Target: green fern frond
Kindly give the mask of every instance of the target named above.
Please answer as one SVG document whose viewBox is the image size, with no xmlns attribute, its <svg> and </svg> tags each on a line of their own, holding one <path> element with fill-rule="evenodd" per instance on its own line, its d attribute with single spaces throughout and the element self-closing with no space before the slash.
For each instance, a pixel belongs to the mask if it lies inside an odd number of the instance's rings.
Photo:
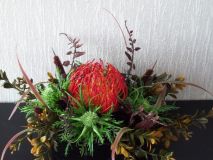
<svg viewBox="0 0 213 160">
<path fill-rule="evenodd" d="M 58 101 L 62 98 L 64 94 L 55 86 L 53 84 L 49 84 L 42 93 L 42 97 L 46 103 L 49 108 L 49 109 L 54 111 L 56 109 L 60 107 L 58 103 Z"/>
<path fill-rule="evenodd" d="M 83 101 L 83 97 L 81 96 L 81 92 L 79 92 L 80 94 L 80 100 L 74 99 L 76 98 L 71 97 L 76 104 L 77 106 L 73 107 L 68 111 L 64 113 L 64 119 L 63 117 L 61 118 L 65 120 L 60 124 L 58 126 L 62 125 L 61 128 L 63 130 L 60 135 L 59 138 L 62 142 L 66 142 L 67 144 L 65 155 L 69 149 L 73 144 L 77 145 L 82 156 L 85 155 L 93 155 L 94 147 L 94 143 L 103 144 L 107 140 L 111 142 L 114 138 L 117 132 L 120 128 L 122 122 L 121 121 L 117 121 L 113 118 L 112 117 L 112 111 L 109 112 L 104 114 L 100 114 L 100 107 L 94 106 L 91 105 L 93 104 L 89 104 L 89 106 L 85 106 L 84 102 Z M 72 115 L 69 114 L 72 113 Z"/>
</svg>

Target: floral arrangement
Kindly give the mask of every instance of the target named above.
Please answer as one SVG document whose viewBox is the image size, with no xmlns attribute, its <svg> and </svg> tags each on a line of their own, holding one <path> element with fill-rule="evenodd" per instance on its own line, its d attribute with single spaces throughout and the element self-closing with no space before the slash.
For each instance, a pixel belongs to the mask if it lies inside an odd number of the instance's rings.
<svg viewBox="0 0 213 160">
<path fill-rule="evenodd" d="M 88 155 L 93 157 L 94 149 L 94 144 L 99 145 L 103 145 L 107 143 L 111 143 L 111 159 L 115 160 L 117 155 L 122 155 L 124 160 L 154 159 L 152 160 L 174 160 L 174 154 L 169 149 L 171 143 L 177 141 L 180 137 L 188 141 L 191 137 L 190 126 L 205 127 L 208 119 L 213 117 L 213 109 L 208 112 L 201 111 L 191 115 L 185 114 L 185 115 L 177 113 L 178 107 L 173 104 L 167 104 L 165 99 L 168 97 L 176 98 L 177 93 L 189 85 L 199 88 L 210 94 L 207 90 L 197 85 L 186 82 L 183 76 L 174 78 L 169 74 L 165 73 L 161 74 L 155 74 L 154 69 L 155 65 L 149 69 L 142 75 L 136 75 L 132 73 L 136 66 L 134 62 L 135 56 L 140 49 L 136 44 L 136 40 L 133 36 L 133 31 L 129 29 L 125 23 L 128 41 L 124 38 L 126 46 L 125 56 L 127 57 L 128 72 L 124 73 L 119 72 L 112 64 L 99 60 L 92 60 L 85 63 L 81 63 L 75 59 L 85 54 L 80 49 L 82 45 L 78 39 L 62 33 L 68 40 L 70 49 L 67 55 L 71 56 L 71 60 L 61 62 L 60 58 L 54 52 L 54 63 L 56 67 L 56 71 L 55 75 L 48 73 L 48 81 L 33 84 L 33 80 L 29 78 L 18 59 L 19 66 L 23 75 L 11 82 L 8 78 L 5 71 L 0 70 L 0 80 L 3 81 L 3 87 L 8 89 L 12 88 L 17 90 L 21 96 L 13 110 L 9 118 L 10 120 L 17 109 L 26 114 L 26 124 L 25 129 L 19 132 L 11 138 L 4 148 L 0 159 L 3 160 L 6 152 L 9 149 L 12 153 L 18 150 L 22 142 L 27 139 L 32 146 L 31 153 L 35 156 L 35 160 L 51 160 L 51 150 L 57 151 L 57 146 L 61 143 L 65 144 L 64 156 L 68 155 L 71 151 L 73 147 L 77 147 L 82 156 Z M 21 106 L 20 102 L 25 102 Z"/>
</svg>

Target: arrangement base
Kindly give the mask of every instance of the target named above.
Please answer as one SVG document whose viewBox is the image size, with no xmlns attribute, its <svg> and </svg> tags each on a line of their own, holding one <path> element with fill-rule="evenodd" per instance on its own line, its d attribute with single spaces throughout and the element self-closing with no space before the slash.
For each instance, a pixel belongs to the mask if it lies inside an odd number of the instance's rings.
<svg viewBox="0 0 213 160">
<path fill-rule="evenodd" d="M 94 148 L 94 155 L 92 156 L 84 156 L 82 157 L 79 152 L 78 148 L 73 148 L 70 152 L 70 153 L 66 158 L 64 155 L 64 145 L 60 145 L 58 148 L 58 152 L 53 151 L 52 156 L 52 160 L 111 160 L 111 154 L 110 145 L 108 144 L 100 146 L 99 145 L 95 145 Z M 116 155 L 116 160 L 123 160 L 122 156 L 118 157 Z"/>
</svg>

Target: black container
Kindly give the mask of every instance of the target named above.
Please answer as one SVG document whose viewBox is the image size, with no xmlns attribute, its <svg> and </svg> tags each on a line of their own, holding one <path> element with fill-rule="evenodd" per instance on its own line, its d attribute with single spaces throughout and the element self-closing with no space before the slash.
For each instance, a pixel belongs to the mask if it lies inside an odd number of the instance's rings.
<svg viewBox="0 0 213 160">
<path fill-rule="evenodd" d="M 213 160 L 213 140 L 212 142 L 213 136 L 213 120 L 211 119 L 208 124 L 206 129 L 202 129 L 192 128 L 193 134 L 194 132 L 192 139 L 189 141 L 185 141 L 181 139 L 177 142 L 172 144 L 171 151 L 174 151 L 175 157 L 178 160 Z M 5 145 L 12 136 L 19 131 L 23 129 L 22 126 L 26 123 L 25 116 L 17 112 L 11 121 L 7 121 L 9 115 L 15 104 L 11 103 L 10 104 L 2 103 L 0 105 L 0 129 L 1 133 L 0 140 L 0 151 L 1 153 Z M 102 146 L 95 146 L 95 152 L 93 157 L 81 157 L 78 151 L 78 148 L 73 148 L 68 157 L 64 157 L 64 145 L 59 145 L 58 152 L 53 151 L 52 156 L 52 160 L 111 160 L 111 156 L 110 143 Z M 208 110 L 212 108 L 213 104 L 212 100 L 208 101 L 207 100 L 203 101 L 180 101 L 176 102 L 177 106 L 181 107 L 180 113 L 184 113 L 193 114 L 197 110 Z M 32 160 L 35 158 L 30 153 L 31 145 L 26 141 L 22 145 L 19 152 L 17 152 L 12 155 L 8 151 L 5 157 L 5 160 Z M 122 160 L 122 158 L 117 158 L 116 156 L 116 160 Z M 169 102 L 172 103 L 174 102 Z"/>
<path fill-rule="evenodd" d="M 58 152 L 54 151 L 52 153 L 52 160 L 111 160 L 111 155 L 110 144 L 108 143 L 104 145 L 95 145 L 94 148 L 94 155 L 92 156 L 86 156 L 82 157 L 79 152 L 78 148 L 72 148 L 69 155 L 66 158 L 64 155 L 65 145 L 61 144 L 58 147 Z M 116 160 L 123 160 L 123 157 L 121 156 L 116 156 Z"/>
</svg>

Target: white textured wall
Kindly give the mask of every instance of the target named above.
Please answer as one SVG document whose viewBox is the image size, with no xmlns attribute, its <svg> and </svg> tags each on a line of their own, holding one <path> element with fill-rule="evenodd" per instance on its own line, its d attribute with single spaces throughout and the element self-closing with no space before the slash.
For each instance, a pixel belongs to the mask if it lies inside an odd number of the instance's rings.
<svg viewBox="0 0 213 160">
<path fill-rule="evenodd" d="M 128 20 L 129 26 L 134 29 L 138 44 L 142 48 L 141 52 L 137 54 L 136 59 L 137 68 L 136 72 L 140 74 L 148 67 L 152 66 L 155 61 L 158 60 L 156 70 L 158 73 L 165 71 L 175 75 L 182 74 L 186 75 L 187 81 L 193 82 L 213 91 L 213 10 L 213 0 L 0 0 L 0 68 L 7 70 L 10 78 L 14 78 L 20 74 L 16 60 L 16 54 L 17 52 L 23 65 L 26 69 L 29 75 L 35 79 L 35 81 L 46 80 L 46 71 L 54 71 L 54 67 L 52 63 L 52 48 L 65 59 L 65 52 L 68 50 L 66 38 L 59 36 L 59 32 L 65 32 L 78 37 L 85 43 L 83 48 L 88 54 L 81 60 L 84 61 L 93 58 L 101 58 L 112 63 L 122 70 L 127 69 L 125 64 L 126 60 L 123 53 L 125 48 L 121 34 L 115 22 L 109 14 L 105 12 L 102 8 L 106 8 L 112 12 L 124 28 L 124 20 Z M 180 98 L 185 99 L 207 99 L 212 98 L 198 89 L 188 88 Z M 0 89 L 0 101 L 15 101 L 18 97 L 15 91 L 8 91 Z"/>
</svg>

